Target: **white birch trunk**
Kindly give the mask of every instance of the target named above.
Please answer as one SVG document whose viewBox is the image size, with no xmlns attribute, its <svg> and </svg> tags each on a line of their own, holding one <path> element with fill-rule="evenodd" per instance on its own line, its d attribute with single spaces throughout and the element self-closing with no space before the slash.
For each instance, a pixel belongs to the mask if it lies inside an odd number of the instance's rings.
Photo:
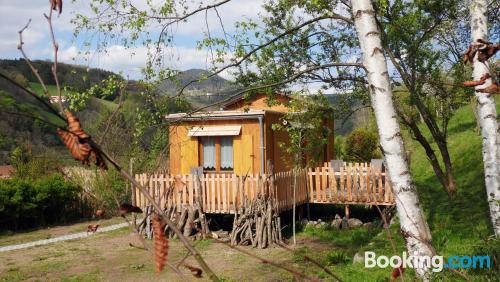
<svg viewBox="0 0 500 282">
<path fill-rule="evenodd" d="M 375 114 L 381 146 L 384 152 L 390 178 L 393 186 L 401 229 L 404 236 L 409 254 L 416 256 L 432 256 L 434 252 L 431 242 L 431 234 L 419 201 L 416 187 L 413 185 L 406 157 L 402 136 L 393 104 L 392 95 L 386 59 L 384 55 L 379 31 L 375 19 L 375 13 L 370 0 L 351 0 L 352 9 L 355 25 L 363 55 L 363 63 L 367 72 L 372 105 Z M 417 274 L 425 281 L 430 280 L 430 269 L 424 266 L 416 269 Z"/>
<path fill-rule="evenodd" d="M 482 150 L 487 198 L 489 205 L 492 224 L 495 235 L 500 238 L 500 166 L 500 129 L 496 118 L 497 114 L 495 104 L 495 100 L 491 94 L 475 91 L 475 95 L 477 99 L 477 109 L 482 138 Z M 486 12 L 487 6 L 487 0 L 475 0 L 471 2 L 470 10 L 471 18 L 471 33 L 473 43 L 480 39 L 487 41 L 488 37 Z M 479 80 L 484 74 L 489 73 L 489 69 L 488 62 L 480 62 L 477 58 L 477 53 L 473 61 L 473 76 L 474 80 Z M 489 79 L 482 85 L 476 86 L 476 90 L 487 87 L 493 82 Z"/>
</svg>

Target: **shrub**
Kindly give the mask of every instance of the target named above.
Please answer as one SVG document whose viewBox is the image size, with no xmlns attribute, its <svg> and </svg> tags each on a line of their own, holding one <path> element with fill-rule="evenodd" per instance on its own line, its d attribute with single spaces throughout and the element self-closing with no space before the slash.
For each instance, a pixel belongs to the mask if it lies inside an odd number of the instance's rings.
<svg viewBox="0 0 500 282">
<path fill-rule="evenodd" d="M 38 180 L 18 179 L 16 178 L 12 179 L 0 180 L 0 229 L 3 230 L 11 229 L 15 230 L 66 222 L 77 219 L 82 216 L 80 206 L 80 188 L 72 183 L 65 181 L 60 175 L 51 175 Z"/>
<path fill-rule="evenodd" d="M 335 137 L 334 145 L 335 151 L 335 158 L 340 160 L 344 159 L 345 155 L 345 137 L 339 135 Z"/>
<path fill-rule="evenodd" d="M 367 162 L 374 158 L 379 158 L 382 156 L 378 150 L 378 145 L 379 143 L 377 134 L 366 130 L 361 128 L 358 128 L 351 133 L 345 140 L 345 156 L 347 161 L 363 162 Z"/>
</svg>

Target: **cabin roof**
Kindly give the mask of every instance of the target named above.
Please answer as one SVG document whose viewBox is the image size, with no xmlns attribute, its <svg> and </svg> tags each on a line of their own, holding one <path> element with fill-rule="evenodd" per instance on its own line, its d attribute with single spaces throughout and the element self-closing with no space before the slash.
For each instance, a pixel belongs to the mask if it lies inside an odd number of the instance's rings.
<svg viewBox="0 0 500 282">
<path fill-rule="evenodd" d="M 181 121 L 202 120 L 225 119 L 251 118 L 253 117 L 264 116 L 266 112 L 280 113 L 280 112 L 265 110 L 251 109 L 247 111 L 237 110 L 233 110 L 213 111 L 193 113 L 182 113 L 170 114 L 166 116 L 166 120 L 173 121 L 177 120 Z"/>
</svg>

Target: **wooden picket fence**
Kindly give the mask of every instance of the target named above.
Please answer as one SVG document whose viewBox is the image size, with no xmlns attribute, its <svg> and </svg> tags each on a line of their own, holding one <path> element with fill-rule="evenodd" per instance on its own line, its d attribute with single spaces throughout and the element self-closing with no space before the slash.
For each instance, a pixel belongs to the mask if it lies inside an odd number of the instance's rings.
<svg viewBox="0 0 500 282">
<path fill-rule="evenodd" d="M 199 176 L 191 174 L 187 175 L 145 174 L 136 174 L 135 179 L 148 190 L 151 196 L 163 207 L 169 207 L 176 205 L 179 211 L 183 205 L 192 205 L 196 202 L 200 202 L 205 213 L 233 213 L 240 209 L 244 200 L 253 200 L 261 193 L 275 198 L 280 211 L 291 209 L 294 201 L 293 193 L 294 177 L 293 171 L 275 173 L 273 178 L 266 175 L 256 175 L 239 176 L 232 174 L 203 174 Z M 367 164 L 347 164 L 336 171 L 326 163 L 324 167 L 299 171 L 295 174 L 297 187 L 295 194 L 295 200 L 297 205 L 305 203 L 355 204 L 384 205 L 394 205 L 394 197 L 389 183 L 385 178 L 385 172 L 375 171 Z M 134 204 L 140 207 L 146 207 L 147 199 L 136 189 L 134 189 Z"/>
<path fill-rule="evenodd" d="M 309 202 L 314 203 L 358 204 L 379 205 L 394 205 L 395 202 L 392 188 L 384 172 L 374 169 L 367 163 L 346 163 L 337 170 L 333 168 L 326 162 L 323 167 L 310 168 L 307 173 L 309 193 Z"/>
<path fill-rule="evenodd" d="M 237 176 L 233 174 L 205 174 L 198 177 L 192 174 L 186 175 L 138 174 L 135 177 L 140 184 L 147 188 L 151 196 L 163 207 L 168 207 L 173 205 L 177 205 L 177 210 L 181 210 L 182 205 L 192 205 L 197 201 L 201 203 L 204 211 L 208 213 L 234 213 L 236 209 L 241 207 L 242 200 L 251 200 L 256 198 L 259 193 L 263 193 L 274 196 L 277 200 L 277 204 L 280 211 L 290 209 L 293 204 L 293 172 L 284 172 L 276 173 L 273 180 L 264 175 L 259 175 Z M 307 197 L 305 171 L 297 173 L 297 181 L 296 200 L 297 205 L 307 202 Z M 136 189 L 134 189 L 135 197 L 135 204 L 140 207 L 145 207 L 147 204 L 147 199 Z"/>
</svg>

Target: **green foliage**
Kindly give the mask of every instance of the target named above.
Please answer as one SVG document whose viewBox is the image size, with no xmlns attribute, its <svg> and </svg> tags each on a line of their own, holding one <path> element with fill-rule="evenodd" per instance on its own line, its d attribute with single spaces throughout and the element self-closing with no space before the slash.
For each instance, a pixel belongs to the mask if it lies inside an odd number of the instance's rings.
<svg viewBox="0 0 500 282">
<path fill-rule="evenodd" d="M 358 128 L 346 137 L 344 145 L 345 154 L 345 158 L 347 161 L 362 162 L 367 162 L 374 158 L 382 158 L 378 148 L 378 136 L 376 133 L 368 131 L 362 128 Z"/>
<path fill-rule="evenodd" d="M 67 95 L 69 99 L 69 106 L 70 110 L 74 111 L 78 111 L 84 108 L 91 97 L 94 97 L 103 99 L 112 100 L 116 98 L 120 91 L 124 89 L 127 83 L 115 75 L 112 75 L 107 78 L 103 80 L 99 83 L 93 85 L 89 88 L 84 91 L 79 92 L 73 91 L 67 91 Z"/>
<path fill-rule="evenodd" d="M 345 137 L 340 135 L 336 135 L 338 136 L 335 136 L 334 144 L 335 148 L 335 158 L 340 160 L 345 159 L 346 156 L 345 151 Z"/>
<path fill-rule="evenodd" d="M 57 161 L 57 158 L 53 151 L 49 150 L 39 153 L 35 156 L 32 150 L 32 145 L 28 143 L 23 143 L 16 147 L 12 152 L 10 158 L 12 164 L 16 170 L 15 175 L 16 177 L 26 179 L 36 179 L 56 172 L 59 167 L 60 167 L 61 161 Z"/>
<path fill-rule="evenodd" d="M 99 208 L 112 211 L 117 209 L 119 204 L 126 202 L 130 202 L 131 195 L 127 185 L 127 181 L 124 180 L 119 173 L 114 170 L 109 170 L 104 173 L 100 173 L 99 171 L 95 171 L 94 177 L 89 187 L 95 197 L 93 199 L 93 204 Z M 87 179 L 75 179 L 75 182 L 80 183 L 87 181 Z"/>
<path fill-rule="evenodd" d="M 314 237 L 322 240 L 332 242 L 336 245 L 344 248 L 349 249 L 349 252 L 354 252 L 361 247 L 365 246 L 382 230 L 379 228 L 375 228 L 361 227 L 353 229 L 347 230 L 339 230 L 329 226 L 322 228 L 317 228 L 310 226 L 306 226 L 301 234 L 308 236 Z"/>
<path fill-rule="evenodd" d="M 473 250 L 471 255 L 484 256 L 489 256 L 493 258 L 491 262 L 491 267 L 495 272 L 490 271 L 483 269 L 475 269 L 471 271 L 484 275 L 492 279 L 493 279 L 500 270 L 500 263 L 498 260 L 500 257 L 500 239 L 496 238 L 492 235 L 481 239 L 478 243 L 473 246 Z"/>
<path fill-rule="evenodd" d="M 333 112 L 325 97 L 321 95 L 310 95 L 312 96 L 301 97 L 297 96 L 287 105 L 291 111 L 285 114 L 281 124 L 273 124 L 273 130 L 283 130 L 287 132 L 289 137 L 288 141 L 279 143 L 279 146 L 290 155 L 294 156 L 293 165 L 298 168 L 316 164 L 320 159 L 323 152 L 323 147 L 328 144 L 328 138 L 333 135 L 333 130 L 327 126 L 326 122 L 333 120 Z"/>
<path fill-rule="evenodd" d="M 328 264 L 346 264 L 350 262 L 351 260 L 345 252 L 341 250 L 334 250 L 327 253 L 326 257 Z"/>
<path fill-rule="evenodd" d="M 79 199 L 80 188 L 72 183 L 66 182 L 61 176 L 53 175 L 33 180 L 29 180 L 16 178 L 4 180 L 0 180 L 0 230 L 6 230 L 11 229 L 15 230 L 66 222 L 77 219 L 81 216 L 79 208 L 80 204 L 80 197 Z"/>
<path fill-rule="evenodd" d="M 27 78 L 15 68 L 2 68 L 0 62 L 0 73 L 2 73 L 7 76 L 11 79 L 15 81 L 17 83 L 22 86 L 27 87 L 29 86 L 29 82 Z M 0 61 L 1 63 L 1 59 Z"/>
</svg>

